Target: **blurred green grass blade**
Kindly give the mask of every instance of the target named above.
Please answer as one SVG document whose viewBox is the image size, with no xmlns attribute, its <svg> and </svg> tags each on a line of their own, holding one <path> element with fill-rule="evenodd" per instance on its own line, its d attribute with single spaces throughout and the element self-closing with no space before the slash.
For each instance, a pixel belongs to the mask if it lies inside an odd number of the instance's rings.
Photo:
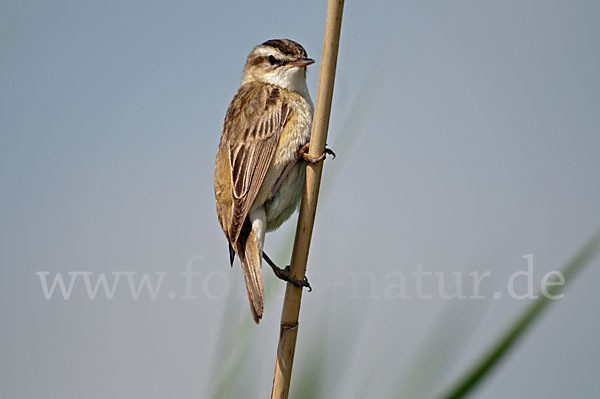
<svg viewBox="0 0 600 399">
<path fill-rule="evenodd" d="M 375 367 L 371 365 L 368 372 L 364 375 L 363 379 L 356 392 L 355 398 L 358 399 L 363 399 L 368 398 L 368 392 L 370 387 L 371 387 L 375 370 Z"/>
<path fill-rule="evenodd" d="M 226 311 L 222 316 L 219 328 L 219 335 L 216 344 L 216 350 L 214 356 L 212 372 L 209 381 L 213 382 L 212 386 L 210 390 L 211 394 L 207 396 L 213 398 L 215 393 L 222 395 L 225 388 L 224 384 L 225 380 L 220 378 L 226 374 L 225 370 L 229 371 L 233 368 L 235 363 L 229 345 L 234 341 L 235 329 L 233 329 L 238 327 L 236 321 L 240 319 L 241 313 L 241 308 L 237 302 L 234 295 L 229 295 L 226 303 L 224 307 Z M 232 288 L 232 293 L 236 290 Z"/>
<path fill-rule="evenodd" d="M 327 194 L 337 179 L 338 174 L 343 170 L 343 166 L 348 159 L 347 155 L 354 144 L 360 133 L 365 131 L 365 123 L 372 109 L 376 99 L 383 86 L 388 74 L 389 64 L 380 62 L 373 66 L 366 78 L 362 83 L 356 95 L 345 114 L 343 121 L 339 127 L 333 124 L 330 128 L 331 133 L 329 139 L 336 138 L 331 147 L 339 157 L 334 161 L 329 161 L 324 169 L 327 177 L 323 180 L 322 187 L 320 191 L 320 201 Z"/>
<path fill-rule="evenodd" d="M 413 356 L 406 374 L 398 381 L 391 396 L 399 398 L 432 398 L 441 387 L 439 383 L 446 375 L 471 337 L 471 333 L 479 322 L 479 318 L 488 304 L 478 301 L 457 301 L 448 303 L 430 329 L 427 337 Z"/>
<path fill-rule="evenodd" d="M 242 305 L 243 309 L 240 320 L 239 301 L 235 300 L 232 294 L 226 304 L 220 330 L 214 362 L 213 374 L 210 380 L 214 382 L 209 388 L 210 398 L 220 398 L 239 397 L 244 390 L 239 388 L 236 382 L 243 371 L 253 345 L 256 340 L 257 326 L 252 320 L 245 301 Z M 276 290 L 279 286 L 279 280 L 277 280 L 268 273 L 264 280 L 265 298 L 265 310 L 269 308 Z M 280 251 L 282 256 L 285 251 L 290 252 L 294 237 L 292 229 L 287 234 L 287 238 Z M 237 324 L 230 321 L 231 320 L 239 320 Z M 275 260 L 282 257 L 278 256 Z"/>
<path fill-rule="evenodd" d="M 294 378 L 294 383 L 290 397 L 299 399 L 320 398 L 324 397 L 326 387 L 332 381 L 326 381 L 326 365 L 328 361 L 328 347 L 330 346 L 329 339 L 330 335 L 329 330 L 329 312 L 328 307 L 324 307 L 321 312 L 319 326 L 321 326 L 320 331 L 313 333 L 308 346 L 308 360 L 303 361 L 306 366 L 298 368 L 292 375 L 297 374 Z"/>
<path fill-rule="evenodd" d="M 320 205 L 325 202 L 345 164 L 350 159 L 346 156 L 358 137 L 364 130 L 364 125 L 380 90 L 383 86 L 389 65 L 379 62 L 373 67 L 371 72 L 358 89 L 356 97 L 352 100 L 340 126 L 331 126 L 330 130 L 335 138 L 332 148 L 340 156 L 334 161 L 329 160 L 324 171 L 326 175 L 321 184 L 320 197 Z M 296 368 L 294 374 L 299 374 L 294 384 L 296 388 L 290 397 L 301 398 L 319 398 L 324 397 L 327 388 L 340 383 L 338 379 L 325 379 L 326 356 L 330 351 L 326 350 L 329 336 L 327 326 L 330 320 L 328 312 L 324 311 L 320 325 L 325 326 L 319 334 L 322 338 L 311 340 L 310 348 L 312 361 L 306 362 L 301 366 Z M 338 375 L 343 375 L 348 368 L 349 362 L 341 360 L 338 364 Z M 370 382 L 370 377 L 364 381 L 362 389 L 366 391 Z M 352 343 L 359 339 L 355 335 L 346 347 L 353 348 Z M 365 325 L 360 325 L 358 333 Z M 307 272 L 310 274 L 310 267 Z M 349 355 L 346 360 L 350 359 Z"/>
<path fill-rule="evenodd" d="M 548 297 L 539 294 L 538 298 L 534 300 L 506 331 L 500 337 L 467 371 L 448 392 L 440 397 L 446 399 L 454 399 L 463 398 L 473 390 L 486 377 L 539 316 L 551 301 Z M 582 268 L 590 263 L 600 250 L 600 229 L 592 237 L 573 257 L 562 270 L 565 281 L 565 285 L 551 285 L 546 288 L 551 297 L 560 294 L 571 280 Z"/>
</svg>

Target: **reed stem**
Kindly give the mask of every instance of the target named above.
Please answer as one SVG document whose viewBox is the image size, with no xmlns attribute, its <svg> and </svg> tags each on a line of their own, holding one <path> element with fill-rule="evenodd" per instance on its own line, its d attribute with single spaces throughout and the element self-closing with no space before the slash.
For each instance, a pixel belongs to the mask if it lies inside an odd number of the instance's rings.
<svg viewBox="0 0 600 399">
<path fill-rule="evenodd" d="M 324 152 L 325 148 L 329 123 L 336 68 L 344 0 L 329 0 L 328 4 L 315 108 L 310 141 L 309 156 L 319 156 Z M 302 293 L 302 289 L 288 282 L 286 289 L 283 306 L 280 328 L 280 332 L 271 399 L 288 399 L 293 360 L 298 330 L 298 322 Z M 305 276 L 307 262 L 317 205 L 323 162 L 307 165 L 306 176 L 291 261 L 291 272 L 296 279 L 303 280 Z"/>
</svg>

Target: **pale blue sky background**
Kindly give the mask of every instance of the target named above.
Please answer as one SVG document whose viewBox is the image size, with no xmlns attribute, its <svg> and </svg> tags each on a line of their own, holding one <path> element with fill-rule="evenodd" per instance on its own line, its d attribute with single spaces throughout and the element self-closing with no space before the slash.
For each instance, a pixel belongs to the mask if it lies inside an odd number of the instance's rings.
<svg viewBox="0 0 600 399">
<path fill-rule="evenodd" d="M 301 42 L 314 59 L 320 56 L 326 2 L 70 1 L 2 1 L 0 7 L 0 395 L 4 398 L 121 398 L 206 397 L 213 384 L 216 350 L 223 318 L 247 318 L 249 313 L 238 265 L 229 270 L 226 243 L 216 220 L 212 187 L 212 167 L 225 109 L 239 82 L 245 57 L 254 45 L 271 38 L 287 37 Z M 304 296 L 294 378 L 323 361 L 328 397 L 350 397 L 365 385 L 369 397 L 387 397 L 399 387 L 432 397 L 527 304 L 516 300 L 454 301 L 383 298 L 390 272 L 409 274 L 420 264 L 429 271 L 493 271 L 487 294 L 503 286 L 511 273 L 525 268 L 524 254 L 534 253 L 536 286 L 545 272 L 557 269 L 600 224 L 600 47 L 600 3 L 593 1 L 522 1 L 346 2 L 329 142 L 339 158 L 327 161 L 308 270 L 315 291 Z M 487 398 L 587 398 L 600 396 L 598 264 L 597 260 L 568 289 L 566 298 L 556 303 L 477 394 Z M 125 287 L 112 299 L 88 300 L 81 285 L 70 299 L 45 300 L 36 271 L 167 272 L 158 300 L 132 300 Z M 248 344 L 253 348 L 231 384 L 245 385 L 249 397 L 264 397 L 270 392 L 283 285 L 274 281 L 276 296 L 269 298 L 263 322 L 243 342 L 226 349 L 231 354 Z M 288 258 L 286 244 L 293 222 L 267 237 L 266 247 L 283 264 Z M 181 273 L 196 254 L 203 257 L 194 264 L 196 300 L 185 300 Z M 319 64 L 309 68 L 309 90 L 315 92 Z M 367 270 L 375 285 L 366 277 L 353 287 L 352 275 Z M 325 350 L 314 352 L 315 342 L 325 343 Z"/>
</svg>

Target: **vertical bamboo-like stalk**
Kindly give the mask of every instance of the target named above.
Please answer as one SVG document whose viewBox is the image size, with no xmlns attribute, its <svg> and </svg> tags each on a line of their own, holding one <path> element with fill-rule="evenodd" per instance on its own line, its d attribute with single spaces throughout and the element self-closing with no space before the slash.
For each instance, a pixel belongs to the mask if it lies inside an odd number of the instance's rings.
<svg viewBox="0 0 600 399">
<path fill-rule="evenodd" d="M 344 0 L 329 0 L 328 4 L 318 84 L 315 110 L 312 128 L 309 155 L 318 156 L 322 154 L 325 148 L 329 122 L 335 75 Z M 288 282 L 285 294 L 280 327 L 280 332 L 271 399 L 288 399 L 292 367 L 298 328 L 298 319 L 301 301 L 302 289 Z M 292 255 L 291 266 L 291 272 L 299 281 L 305 278 L 306 266 L 316 211 L 323 162 L 307 166 L 305 183 Z"/>
</svg>

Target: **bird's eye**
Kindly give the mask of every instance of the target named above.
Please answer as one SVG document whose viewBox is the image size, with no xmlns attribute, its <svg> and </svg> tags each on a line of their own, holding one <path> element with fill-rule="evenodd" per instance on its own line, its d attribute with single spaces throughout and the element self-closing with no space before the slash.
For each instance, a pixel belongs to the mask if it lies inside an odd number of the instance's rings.
<svg viewBox="0 0 600 399">
<path fill-rule="evenodd" d="M 268 60 L 270 64 L 270 65 L 274 65 L 278 63 L 278 61 L 274 56 L 270 55 L 268 58 Z"/>
</svg>

